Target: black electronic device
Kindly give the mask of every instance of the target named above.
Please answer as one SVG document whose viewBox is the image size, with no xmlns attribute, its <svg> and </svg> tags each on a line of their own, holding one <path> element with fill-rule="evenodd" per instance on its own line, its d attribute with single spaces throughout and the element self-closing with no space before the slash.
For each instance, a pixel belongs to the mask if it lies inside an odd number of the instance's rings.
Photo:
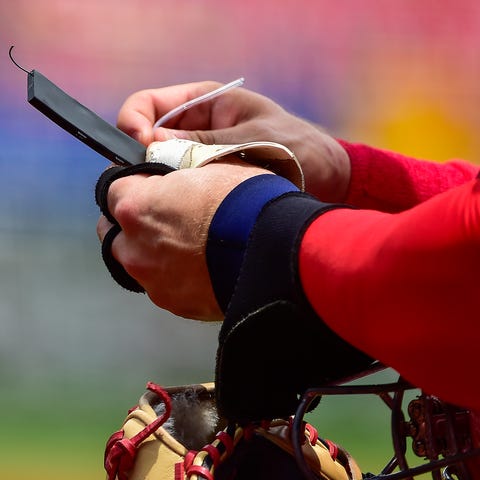
<svg viewBox="0 0 480 480">
<path fill-rule="evenodd" d="M 13 47 L 11 47 L 9 53 L 12 62 L 27 74 L 28 81 L 27 86 L 28 102 L 62 128 L 74 136 L 97 152 L 116 164 L 126 166 L 145 162 L 146 147 L 100 117 L 95 113 L 70 96 L 37 70 L 28 71 L 18 64 L 13 58 L 11 54 Z"/>
<path fill-rule="evenodd" d="M 141 163 L 145 161 L 146 148 L 141 144 L 117 128 L 110 124 L 66 93 L 38 71 L 32 70 L 28 75 L 28 102 L 66 131 L 70 133 L 87 145 L 114 163 L 120 165 L 129 165 Z"/>
</svg>

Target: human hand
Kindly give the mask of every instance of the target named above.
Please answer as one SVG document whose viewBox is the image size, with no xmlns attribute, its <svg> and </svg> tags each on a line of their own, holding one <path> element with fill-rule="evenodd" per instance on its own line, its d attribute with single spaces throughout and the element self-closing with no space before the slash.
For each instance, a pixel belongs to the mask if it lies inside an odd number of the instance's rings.
<svg viewBox="0 0 480 480">
<path fill-rule="evenodd" d="M 119 113 L 117 127 L 147 146 L 155 140 L 161 141 L 176 137 L 208 144 L 235 144 L 254 141 L 267 141 L 276 142 L 284 145 L 294 152 L 302 167 L 305 176 L 306 190 L 320 199 L 329 202 L 342 202 L 346 195 L 350 178 L 350 163 L 347 154 L 340 144 L 318 127 L 289 113 L 273 101 L 261 95 L 242 88 L 238 88 L 197 106 L 172 119 L 163 127 L 153 129 L 154 122 L 167 112 L 185 102 L 218 88 L 221 84 L 208 81 L 140 91 L 132 95 L 126 100 Z"/>
<path fill-rule="evenodd" d="M 237 157 L 225 157 L 226 163 L 215 162 L 196 169 L 187 169 L 175 171 L 164 176 L 141 174 L 116 179 L 109 188 L 107 198 L 108 210 L 122 229 L 112 242 L 111 254 L 145 290 L 153 303 L 178 315 L 193 319 L 208 320 L 222 320 L 223 316 L 212 287 L 206 261 L 205 252 L 209 226 L 215 212 L 226 195 L 239 184 L 251 177 L 269 172 L 258 167 L 240 162 Z M 97 233 L 101 243 L 113 225 L 102 215 L 97 223 Z"/>
</svg>

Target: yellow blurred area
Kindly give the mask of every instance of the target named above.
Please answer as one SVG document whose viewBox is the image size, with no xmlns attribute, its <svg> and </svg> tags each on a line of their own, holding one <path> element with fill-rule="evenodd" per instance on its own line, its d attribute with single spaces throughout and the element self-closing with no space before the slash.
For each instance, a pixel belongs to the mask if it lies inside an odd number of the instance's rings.
<svg viewBox="0 0 480 480">
<path fill-rule="evenodd" d="M 442 111 L 437 104 L 430 104 L 424 99 L 411 98 L 402 100 L 394 116 L 386 119 L 378 128 L 379 138 L 393 151 L 414 151 L 417 157 L 441 161 L 456 158 L 470 159 L 475 160 L 478 155 L 480 145 L 478 137 L 470 126 L 460 121 L 456 122 L 448 112 Z"/>
<path fill-rule="evenodd" d="M 54 465 L 39 467 L 33 463 L 23 468 L 19 466 L 24 460 L 18 458 L 18 464 L 11 467 L 2 468 L 2 472 L 3 478 L 11 480 L 32 480 L 33 477 L 37 480 L 86 480 L 101 480 L 105 479 L 105 475 L 97 468 L 87 468 L 83 461 L 80 465 L 76 462 L 68 463 L 61 462 Z"/>
<path fill-rule="evenodd" d="M 106 477 L 102 466 L 102 459 L 92 452 L 87 451 L 83 448 L 79 448 L 74 444 L 70 444 L 70 449 L 63 449 L 56 455 L 54 449 L 37 441 L 35 442 L 28 442 L 21 446 L 17 444 L 16 452 L 3 451 L 0 470 L 1 478 L 7 480 L 57 480 L 102 480 Z M 64 443 L 68 441 L 68 438 L 64 438 Z"/>
<path fill-rule="evenodd" d="M 406 48 L 379 49 L 371 53 L 371 61 L 360 68 L 359 73 L 362 83 L 358 88 L 360 92 L 346 118 L 346 130 L 350 132 L 351 139 L 420 158 L 436 161 L 443 161 L 453 158 L 461 158 L 475 163 L 480 162 L 480 137 L 478 133 L 480 118 L 477 106 L 480 101 L 480 92 L 474 79 L 475 75 L 469 75 L 472 65 L 464 65 L 455 54 L 434 43 L 427 43 L 414 46 L 410 51 Z"/>
</svg>

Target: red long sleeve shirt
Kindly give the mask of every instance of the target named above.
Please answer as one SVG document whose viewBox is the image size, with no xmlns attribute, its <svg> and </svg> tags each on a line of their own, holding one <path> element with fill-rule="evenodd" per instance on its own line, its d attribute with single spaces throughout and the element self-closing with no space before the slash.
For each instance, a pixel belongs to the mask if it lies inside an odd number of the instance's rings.
<svg viewBox="0 0 480 480">
<path fill-rule="evenodd" d="M 462 161 L 454 161 L 443 164 L 417 160 L 382 150 L 341 142 L 351 159 L 352 177 L 347 202 L 359 209 L 336 209 L 323 214 L 312 223 L 304 235 L 299 252 L 300 276 L 305 293 L 316 312 L 335 332 L 352 344 L 400 372 L 406 379 L 426 391 L 453 403 L 480 410 L 480 386 L 477 380 L 479 362 L 476 350 L 480 342 L 480 307 L 480 180 L 475 179 L 479 168 Z"/>
</svg>

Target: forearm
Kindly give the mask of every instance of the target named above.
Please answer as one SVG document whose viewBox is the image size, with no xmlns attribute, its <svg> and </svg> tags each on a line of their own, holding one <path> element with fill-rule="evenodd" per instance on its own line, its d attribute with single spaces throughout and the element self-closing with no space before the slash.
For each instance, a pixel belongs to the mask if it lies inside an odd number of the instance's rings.
<svg viewBox="0 0 480 480">
<path fill-rule="evenodd" d="M 416 205 L 437 194 L 464 183 L 472 179 L 477 175 L 479 167 L 460 160 L 454 160 L 444 163 L 439 163 L 415 159 L 396 153 L 359 144 L 353 144 L 339 140 L 350 158 L 351 170 L 351 177 L 348 191 L 345 202 L 358 207 L 390 212 L 399 212 Z"/>
<path fill-rule="evenodd" d="M 477 364 L 476 351 L 480 329 L 478 318 L 480 255 L 480 195 L 478 181 L 471 181 L 399 214 L 389 214 L 375 211 L 338 209 L 326 213 L 317 218 L 304 234 L 299 253 L 300 277 L 306 295 L 320 317 L 343 338 L 357 347 L 400 371 L 411 382 L 454 403 L 463 403 L 468 406 L 480 407 L 480 387 L 472 379 L 476 374 Z"/>
</svg>

